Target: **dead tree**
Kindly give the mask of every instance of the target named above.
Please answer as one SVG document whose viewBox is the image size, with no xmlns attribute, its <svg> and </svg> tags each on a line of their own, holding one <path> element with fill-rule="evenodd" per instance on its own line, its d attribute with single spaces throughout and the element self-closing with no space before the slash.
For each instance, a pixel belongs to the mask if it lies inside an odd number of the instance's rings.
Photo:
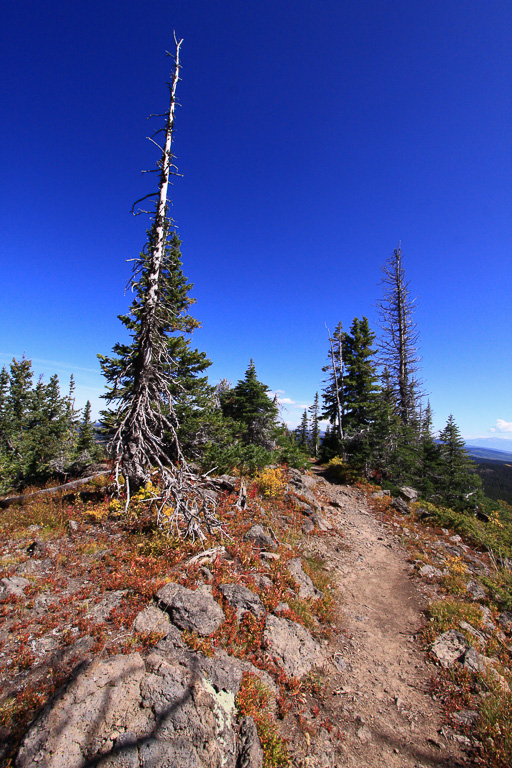
<svg viewBox="0 0 512 768">
<path fill-rule="evenodd" d="M 410 299 L 409 283 L 406 279 L 400 244 L 382 267 L 383 277 L 381 283 L 383 287 L 383 299 L 377 302 L 380 318 L 380 324 L 383 334 L 380 339 L 380 363 L 387 368 L 397 404 L 401 422 L 405 425 L 409 423 L 415 414 L 418 402 L 421 397 L 420 382 L 415 378 L 420 360 L 418 353 L 418 342 L 419 336 L 416 325 L 413 319 L 414 301 Z"/>
<path fill-rule="evenodd" d="M 120 318 L 132 335 L 132 343 L 128 345 L 118 344 L 114 346 L 115 357 L 99 356 L 103 374 L 109 385 L 105 400 L 116 407 L 102 414 L 110 437 L 109 448 L 114 458 L 117 475 L 121 474 L 125 477 L 128 507 L 131 493 L 148 484 L 154 470 L 159 475 L 159 490 L 152 499 L 159 521 L 173 526 L 181 533 L 204 538 L 202 523 L 210 531 L 219 525 L 214 515 L 212 499 L 201 494 L 183 456 L 178 437 L 178 425 L 171 387 L 172 372 L 177 367 L 171 351 L 170 333 L 189 332 L 199 324 L 187 313 L 191 302 L 187 295 L 188 287 L 181 271 L 177 238 L 168 215 L 168 189 L 171 175 L 176 173 L 172 149 L 176 101 L 176 89 L 179 81 L 181 41 L 175 39 L 174 72 L 169 86 L 170 102 L 165 125 L 148 138 L 163 152 L 156 169 L 159 174 L 158 191 L 138 200 L 134 205 L 152 197 L 156 198 L 152 224 L 146 245 L 139 258 L 135 259 L 130 288 L 135 295 L 129 314 Z M 154 139 L 162 133 L 165 137 L 161 147 Z"/>
</svg>

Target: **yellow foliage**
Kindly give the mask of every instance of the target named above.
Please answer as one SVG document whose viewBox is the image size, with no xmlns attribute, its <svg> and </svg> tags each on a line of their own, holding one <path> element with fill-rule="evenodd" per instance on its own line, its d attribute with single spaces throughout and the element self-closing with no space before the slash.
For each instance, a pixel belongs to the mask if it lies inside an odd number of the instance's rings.
<svg viewBox="0 0 512 768">
<path fill-rule="evenodd" d="M 282 470 L 278 468 L 266 468 L 258 474 L 256 481 L 262 495 L 267 498 L 277 498 L 282 495 L 285 487 L 285 481 L 283 475 Z"/>
</svg>

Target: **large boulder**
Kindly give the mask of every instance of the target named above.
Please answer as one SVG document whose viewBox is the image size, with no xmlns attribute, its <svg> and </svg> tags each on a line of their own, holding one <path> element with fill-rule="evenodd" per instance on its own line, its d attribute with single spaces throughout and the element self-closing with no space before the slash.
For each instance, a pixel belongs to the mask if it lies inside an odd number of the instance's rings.
<svg viewBox="0 0 512 768">
<path fill-rule="evenodd" d="M 174 583 L 168 583 L 157 592 L 158 605 L 169 614 L 171 620 L 179 629 L 193 631 L 202 636 L 207 636 L 214 632 L 226 618 L 222 609 L 212 596 L 202 591 L 194 591 Z"/>
<path fill-rule="evenodd" d="M 300 625 L 287 619 L 269 615 L 266 621 L 264 633 L 264 641 L 269 655 L 273 657 L 277 664 L 282 667 L 288 676 L 300 678 L 306 674 L 315 666 L 319 665 L 322 661 L 322 656 L 320 648 L 307 629 Z"/>
<path fill-rule="evenodd" d="M 73 678 L 50 702 L 28 731 L 21 745 L 16 764 L 16 768 L 83 768 L 94 765 L 101 768 L 235 768 L 237 761 L 237 735 L 235 721 L 235 700 L 242 676 L 240 665 L 221 651 L 211 659 L 175 647 L 168 637 L 144 660 L 138 653 L 106 659 L 97 659 L 81 666 Z M 258 754 L 249 725 L 241 754 Z"/>
</svg>

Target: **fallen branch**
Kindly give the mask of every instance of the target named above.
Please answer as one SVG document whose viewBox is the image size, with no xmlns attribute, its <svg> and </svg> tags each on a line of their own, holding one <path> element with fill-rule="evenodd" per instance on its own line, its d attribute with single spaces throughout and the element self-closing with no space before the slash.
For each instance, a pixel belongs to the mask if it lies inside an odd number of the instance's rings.
<svg viewBox="0 0 512 768">
<path fill-rule="evenodd" d="M 23 502 L 35 496 L 45 494 L 49 494 L 58 492 L 79 487 L 86 484 L 95 478 L 111 474 L 111 470 L 106 470 L 78 480 L 72 481 L 64 485 L 39 490 L 31 493 L 0 499 L 0 508 L 4 509 L 17 502 Z"/>
</svg>

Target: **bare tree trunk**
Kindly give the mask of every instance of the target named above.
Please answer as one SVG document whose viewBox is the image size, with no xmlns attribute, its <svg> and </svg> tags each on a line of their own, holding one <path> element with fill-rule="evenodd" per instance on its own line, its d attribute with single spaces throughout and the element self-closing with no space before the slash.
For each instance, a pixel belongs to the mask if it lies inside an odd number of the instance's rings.
<svg viewBox="0 0 512 768">
<path fill-rule="evenodd" d="M 336 362 L 332 338 L 329 329 L 326 324 L 328 332 L 330 345 L 331 359 L 335 389 L 337 414 L 338 416 L 338 430 L 340 439 L 342 442 L 344 438 L 343 421 L 343 415 L 338 384 L 338 372 L 336 366 Z M 342 348 L 343 343 L 341 338 L 339 339 L 340 347 L 340 379 L 343 380 Z"/>
</svg>

